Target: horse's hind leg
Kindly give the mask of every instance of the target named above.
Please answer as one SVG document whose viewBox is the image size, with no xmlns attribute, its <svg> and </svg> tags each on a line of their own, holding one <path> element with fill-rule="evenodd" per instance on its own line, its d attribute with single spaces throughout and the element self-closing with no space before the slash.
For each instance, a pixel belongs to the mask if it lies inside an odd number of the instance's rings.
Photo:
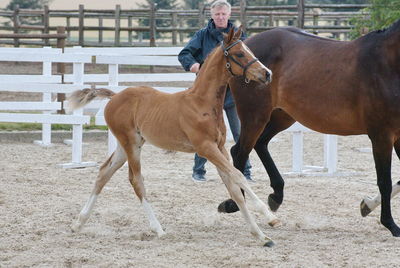
<svg viewBox="0 0 400 268">
<path fill-rule="evenodd" d="M 100 168 L 98 176 L 91 194 L 88 200 L 81 211 L 76 222 L 72 225 L 71 229 L 75 232 L 79 231 L 88 219 L 92 211 L 98 196 L 107 182 L 109 181 L 112 176 L 126 161 L 126 155 L 122 147 L 118 144 L 117 148 L 115 151 L 106 161 Z"/>
<path fill-rule="evenodd" d="M 134 137 L 135 141 L 129 143 L 125 146 L 125 150 L 128 158 L 129 168 L 129 180 L 132 186 L 142 205 L 147 217 L 149 221 L 151 231 L 155 232 L 159 237 L 165 234 L 150 204 L 147 200 L 146 195 L 146 191 L 144 186 L 143 177 L 141 173 L 141 167 L 140 160 L 141 148 L 144 142 L 141 136 L 138 134 Z"/>
<path fill-rule="evenodd" d="M 381 196 L 379 192 L 375 197 L 371 198 L 372 197 L 365 197 L 361 202 L 360 207 L 361 215 L 364 217 L 368 215 L 377 207 L 381 204 Z M 392 198 L 399 193 L 400 193 L 400 181 L 397 182 L 397 183 L 392 186 L 392 190 L 391 197 Z M 400 160 L 400 139 L 398 139 L 394 144 L 394 148 L 397 155 Z"/>
</svg>

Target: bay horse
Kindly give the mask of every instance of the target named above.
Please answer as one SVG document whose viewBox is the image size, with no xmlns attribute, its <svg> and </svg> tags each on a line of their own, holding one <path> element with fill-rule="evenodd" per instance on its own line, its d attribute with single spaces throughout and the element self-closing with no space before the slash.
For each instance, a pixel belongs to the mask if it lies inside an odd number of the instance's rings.
<svg viewBox="0 0 400 268">
<path fill-rule="evenodd" d="M 380 195 L 372 199 L 364 199 L 360 206 L 364 217 L 381 202 L 381 211 L 380 222 L 396 237 L 400 237 L 400 229 L 393 220 L 390 201 L 392 189 L 391 168 L 392 152 L 393 146 L 400 159 L 400 19 L 391 26 L 383 30 L 374 31 L 353 41 L 337 41 L 312 35 L 298 29 L 289 27 L 277 28 L 260 33 L 244 41 L 259 60 L 273 72 L 273 80 L 268 86 L 251 82 L 247 84 L 240 78 L 232 78 L 229 83 L 236 103 L 239 117 L 241 121 L 241 133 L 239 141 L 232 147 L 231 152 L 235 167 L 242 171 L 250 152 L 254 148 L 262 162 L 270 178 L 270 184 L 274 192 L 268 196 L 268 203 L 272 211 L 276 211 L 282 203 L 284 195 L 284 181 L 275 164 L 268 150 L 268 144 L 275 135 L 289 127 L 296 121 L 311 129 L 321 133 L 341 135 L 354 135 L 367 134 L 371 141 Z M 239 209 L 232 200 L 226 200 L 219 205 L 218 211 L 232 213 Z M 394 194 L 400 191 L 395 183 Z"/>
<path fill-rule="evenodd" d="M 140 156 L 141 148 L 146 141 L 162 149 L 192 153 L 196 152 L 201 156 L 206 158 L 216 166 L 219 174 L 233 200 L 237 203 L 252 234 L 263 242 L 264 246 L 273 246 L 273 241 L 262 232 L 250 214 L 241 191 L 242 188 L 255 203 L 257 210 L 265 216 L 271 227 L 279 223 L 277 217 L 270 212 L 267 205 L 261 201 L 251 189 L 244 177 L 229 161 L 229 154 L 224 147 L 226 136 L 226 130 L 223 120 L 223 104 L 228 80 L 233 75 L 243 75 L 247 79 L 263 83 L 268 83 L 272 73 L 255 58 L 253 54 L 240 39 L 242 32 L 241 27 L 236 33 L 232 30 L 225 35 L 221 46 L 214 49 L 205 62 L 194 82 L 193 88 L 173 94 L 163 93 L 149 87 L 130 87 L 116 94 L 109 89 L 86 89 L 75 92 L 68 98 L 73 108 L 82 107 L 95 98 L 111 98 L 104 110 L 104 114 L 107 125 L 115 136 L 118 142 L 117 148 L 101 167 L 91 195 L 81 211 L 76 222 L 72 226 L 72 231 L 79 231 L 88 219 L 98 196 L 106 183 L 110 180 L 111 176 L 127 161 L 129 165 L 129 180 L 142 205 L 149 222 L 151 230 L 161 237 L 164 232 L 147 198 L 141 171 Z"/>
</svg>

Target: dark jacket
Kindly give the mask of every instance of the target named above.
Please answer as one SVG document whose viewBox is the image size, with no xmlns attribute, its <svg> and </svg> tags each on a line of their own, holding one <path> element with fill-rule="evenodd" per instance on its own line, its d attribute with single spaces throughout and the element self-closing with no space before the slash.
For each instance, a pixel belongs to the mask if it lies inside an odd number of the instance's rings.
<svg viewBox="0 0 400 268">
<path fill-rule="evenodd" d="M 216 46 L 220 44 L 223 39 L 222 32 L 228 33 L 230 29 L 234 27 L 236 31 L 238 29 L 228 20 L 228 27 L 224 29 L 216 29 L 213 19 L 210 19 L 207 26 L 197 31 L 188 43 L 182 50 L 178 55 L 178 59 L 183 67 L 186 71 L 190 71 L 190 67 L 196 62 L 202 64 L 205 60 L 207 56 Z M 246 36 L 243 32 L 241 40 L 245 40 Z"/>
<path fill-rule="evenodd" d="M 183 67 L 186 71 L 190 71 L 190 67 L 195 63 L 203 64 L 207 56 L 216 46 L 220 44 L 223 39 L 223 33 L 221 32 L 228 33 L 231 28 L 238 29 L 228 20 L 228 27 L 224 29 L 216 29 L 213 19 L 210 19 L 207 26 L 197 31 L 188 43 L 182 50 L 178 55 L 178 59 Z M 232 96 L 230 90 L 227 90 L 224 104 L 224 108 L 228 108 L 234 105 L 233 97 Z M 243 31 L 241 39 L 243 40 L 247 37 Z"/>
</svg>

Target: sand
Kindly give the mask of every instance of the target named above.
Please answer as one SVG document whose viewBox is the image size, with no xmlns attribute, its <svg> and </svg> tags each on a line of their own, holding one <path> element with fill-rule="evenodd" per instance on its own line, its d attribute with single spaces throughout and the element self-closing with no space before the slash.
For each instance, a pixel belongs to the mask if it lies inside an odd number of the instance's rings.
<svg viewBox="0 0 400 268">
<path fill-rule="evenodd" d="M 142 166 L 148 197 L 167 235 L 158 239 L 150 230 L 144 212 L 127 179 L 127 166 L 122 167 L 107 184 L 99 198 L 91 217 L 80 233 L 72 233 L 69 228 L 89 196 L 98 171 L 98 167 L 79 169 L 61 169 L 56 165 L 70 161 L 72 148 L 61 143 L 45 148 L 35 145 L 30 142 L 8 141 L 0 143 L 0 267 L 206 267 L 400 267 L 400 238 L 395 238 L 379 223 L 380 207 L 365 218 L 360 217 L 359 204 L 364 196 L 377 193 L 374 165 L 371 153 L 359 148 L 370 148 L 368 137 L 363 136 L 339 137 L 339 173 L 335 176 L 294 176 L 284 175 L 286 183 L 284 203 L 276 214 L 282 222 L 282 226 L 275 228 L 269 227 L 264 217 L 256 212 L 249 201 L 249 206 L 260 228 L 275 241 L 276 247 L 266 249 L 251 235 L 240 214 L 218 214 L 216 210 L 218 204 L 229 196 L 212 164 L 207 164 L 207 182 L 201 184 L 191 181 L 192 154 L 170 153 L 145 144 L 142 155 Z M 291 135 L 284 132 L 269 146 L 278 167 L 283 173 L 291 171 Z M 251 153 L 253 176 L 257 181 L 250 186 L 264 202 L 270 192 L 269 179 L 255 153 Z M 322 165 L 322 134 L 305 134 L 305 150 L 304 163 L 311 165 Z M 107 158 L 106 140 L 95 140 L 85 139 L 83 160 L 101 162 Z M 394 219 L 400 220 L 400 202 L 396 197 L 391 204 Z M 393 179 L 399 179 L 400 167 L 398 159 L 394 155 L 393 168 Z M 227 149 L 233 144 L 228 142 Z"/>
</svg>

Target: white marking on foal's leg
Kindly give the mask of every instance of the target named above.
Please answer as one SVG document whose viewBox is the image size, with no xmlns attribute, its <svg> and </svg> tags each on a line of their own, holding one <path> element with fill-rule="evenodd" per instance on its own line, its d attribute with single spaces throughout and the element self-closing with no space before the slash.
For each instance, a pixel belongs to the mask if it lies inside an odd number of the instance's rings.
<svg viewBox="0 0 400 268">
<path fill-rule="evenodd" d="M 372 197 L 366 197 L 363 199 L 363 203 L 368 207 L 370 211 L 369 210 L 368 214 L 381 204 L 381 196 L 379 192 L 375 197 L 371 198 Z M 392 186 L 392 188 L 391 199 L 400 192 L 400 184 L 398 183 L 397 183 Z"/>
<path fill-rule="evenodd" d="M 219 174 L 230 192 L 232 198 L 237 204 L 239 208 L 241 213 L 250 229 L 251 234 L 263 242 L 263 245 L 269 247 L 273 245 L 272 239 L 265 235 L 261 230 L 250 213 L 244 201 L 242 194 L 239 189 L 240 183 L 237 183 L 237 181 L 230 181 L 230 178 L 237 179 L 239 178 L 239 182 L 242 175 L 239 171 L 239 177 L 234 177 L 238 174 L 234 172 L 226 173 L 221 170 L 217 167 Z M 247 183 L 245 179 L 243 175 L 244 183 Z M 236 188 L 237 190 L 233 189 L 232 186 Z"/>
<path fill-rule="evenodd" d="M 239 187 L 243 189 L 248 196 L 252 199 L 255 205 L 256 210 L 265 216 L 269 225 L 273 227 L 279 225 L 280 223 L 279 219 L 270 211 L 268 206 L 256 195 L 249 185 L 247 181 L 243 175 L 237 170 L 235 170 L 235 172 L 233 176 L 232 177 L 236 176 Z"/>
<path fill-rule="evenodd" d="M 75 223 L 71 226 L 72 231 L 76 232 L 80 231 L 83 226 L 87 221 L 90 215 L 97 200 L 97 196 L 98 197 L 96 194 L 92 194 L 81 211 Z"/>
<path fill-rule="evenodd" d="M 273 227 L 279 225 L 280 223 L 279 219 L 270 211 L 268 206 L 255 194 L 248 184 L 244 177 L 243 178 L 243 182 L 241 186 L 241 187 L 248 195 L 253 201 L 255 205 L 256 210 L 265 216 L 269 225 Z"/>
<path fill-rule="evenodd" d="M 155 215 L 153 210 L 149 202 L 148 203 L 146 199 L 143 199 L 142 204 L 142 205 L 147 216 L 150 224 L 150 228 L 153 232 L 157 233 L 158 237 L 160 237 L 164 235 L 165 233 L 162 228 L 158 220 Z"/>
</svg>

